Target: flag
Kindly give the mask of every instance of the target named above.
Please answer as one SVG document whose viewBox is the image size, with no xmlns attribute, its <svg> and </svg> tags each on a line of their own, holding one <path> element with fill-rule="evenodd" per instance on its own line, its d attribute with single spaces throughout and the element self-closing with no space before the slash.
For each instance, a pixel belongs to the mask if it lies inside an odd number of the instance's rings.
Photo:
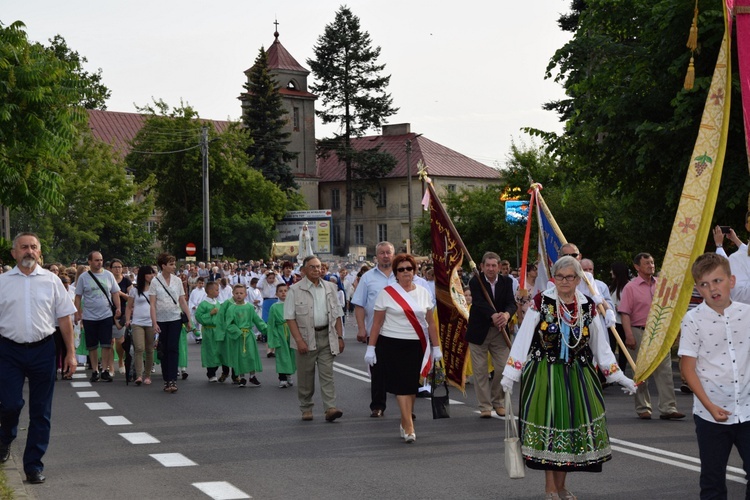
<svg viewBox="0 0 750 500">
<path fill-rule="evenodd" d="M 551 266 L 556 262 L 559 256 L 560 248 L 567 242 L 545 202 L 537 186 L 536 190 L 537 212 L 537 216 L 539 231 L 539 259 L 538 274 L 534 292 L 546 290 L 551 279 L 550 270 Z"/>
<path fill-rule="evenodd" d="M 730 55 L 731 45 L 731 21 L 724 6 L 725 30 L 718 58 L 705 104 L 697 139 L 694 147 L 661 271 L 656 284 L 656 288 L 637 359 L 635 378 L 637 383 L 646 379 L 669 353 L 679 331 L 681 319 L 687 308 L 693 288 L 693 282 L 690 270 L 692 263 L 703 251 L 710 228 L 718 192 L 725 153 L 729 119 L 731 84 Z"/>
<path fill-rule="evenodd" d="M 447 381 L 463 391 L 465 386 L 464 370 L 468 351 L 468 342 L 464 339 L 469 316 L 469 311 L 463 292 L 463 286 L 457 270 L 461 268 L 465 255 L 463 244 L 442 204 L 436 194 L 430 180 L 426 178 L 429 195 L 424 198 L 429 204 L 431 227 L 431 247 L 435 276 L 435 290 L 439 332 Z"/>
</svg>

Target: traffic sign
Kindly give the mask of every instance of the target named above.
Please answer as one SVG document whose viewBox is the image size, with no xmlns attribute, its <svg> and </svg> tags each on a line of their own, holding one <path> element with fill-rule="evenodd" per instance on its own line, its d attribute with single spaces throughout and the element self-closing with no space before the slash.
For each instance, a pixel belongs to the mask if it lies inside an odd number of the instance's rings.
<svg viewBox="0 0 750 500">
<path fill-rule="evenodd" d="M 196 245 L 193 243 L 187 243 L 185 249 L 187 255 L 191 256 L 195 255 L 196 251 Z"/>
</svg>

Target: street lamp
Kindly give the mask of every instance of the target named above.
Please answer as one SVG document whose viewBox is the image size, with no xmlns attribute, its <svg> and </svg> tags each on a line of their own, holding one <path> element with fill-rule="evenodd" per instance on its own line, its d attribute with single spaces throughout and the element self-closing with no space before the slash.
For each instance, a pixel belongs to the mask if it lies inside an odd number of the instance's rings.
<svg viewBox="0 0 750 500">
<path fill-rule="evenodd" d="M 410 162 L 412 147 L 412 140 L 424 135 L 420 133 L 411 138 L 406 141 L 406 152 L 407 174 L 407 193 L 408 215 L 408 230 L 407 251 L 411 253 L 412 234 L 413 224 L 412 201 L 412 183 L 411 160 Z"/>
</svg>

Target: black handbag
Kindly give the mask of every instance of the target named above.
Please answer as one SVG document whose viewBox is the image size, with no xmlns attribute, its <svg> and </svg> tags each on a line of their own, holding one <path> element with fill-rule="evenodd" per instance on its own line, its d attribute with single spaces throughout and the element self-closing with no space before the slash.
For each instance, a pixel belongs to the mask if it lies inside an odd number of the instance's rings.
<svg viewBox="0 0 750 500">
<path fill-rule="evenodd" d="M 434 363 L 431 374 L 431 402 L 433 417 L 435 419 L 450 418 L 449 409 L 449 394 L 447 382 L 443 373 L 442 384 L 445 389 L 445 396 L 435 396 L 436 386 L 441 385 L 436 382 L 437 363 Z"/>
</svg>

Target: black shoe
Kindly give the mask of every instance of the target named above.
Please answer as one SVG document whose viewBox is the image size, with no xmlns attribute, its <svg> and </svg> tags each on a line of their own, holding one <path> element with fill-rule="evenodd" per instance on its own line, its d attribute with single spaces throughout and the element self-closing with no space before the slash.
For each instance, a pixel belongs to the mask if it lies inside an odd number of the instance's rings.
<svg viewBox="0 0 750 500">
<path fill-rule="evenodd" d="M 41 484 L 45 482 L 46 478 L 42 473 L 42 471 L 34 471 L 26 474 L 26 479 L 28 483 L 35 484 Z"/>
<path fill-rule="evenodd" d="M 182 381 L 187 379 L 189 375 L 186 371 L 182 371 L 181 374 Z"/>
<path fill-rule="evenodd" d="M 100 380 L 100 376 L 98 372 L 99 371 L 93 371 L 91 376 L 90 381 L 92 383 L 98 382 Z"/>
<path fill-rule="evenodd" d="M 0 443 L 0 463 L 4 463 L 8 461 L 10 457 L 11 445 L 12 444 L 6 444 Z"/>
<path fill-rule="evenodd" d="M 113 381 L 113 377 L 112 376 L 107 369 L 101 373 L 101 380 L 107 382 L 111 382 Z"/>
</svg>

